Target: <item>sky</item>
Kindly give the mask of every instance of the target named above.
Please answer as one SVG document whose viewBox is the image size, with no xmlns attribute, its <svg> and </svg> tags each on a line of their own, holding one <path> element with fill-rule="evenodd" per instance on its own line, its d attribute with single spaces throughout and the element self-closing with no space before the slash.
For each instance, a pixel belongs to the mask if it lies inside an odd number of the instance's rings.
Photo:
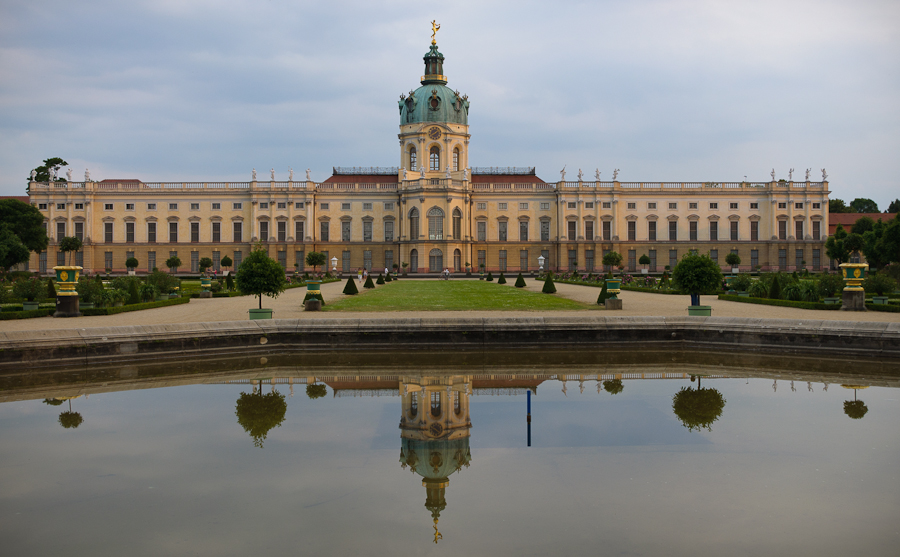
<svg viewBox="0 0 900 557">
<path fill-rule="evenodd" d="M 398 1 L 82 0 L 3 0 L 0 4 L 0 195 L 24 195 L 29 171 L 51 156 L 66 159 L 79 182 L 88 167 L 94 180 L 136 178 L 145 181 L 250 181 L 251 169 L 286 181 L 290 167 L 300 178 L 309 167 L 313 180 L 326 180 L 335 166 L 400 166 L 398 96 L 419 86 L 434 19 L 441 25 L 437 37 L 450 87 L 469 96 L 470 166 L 534 166 L 542 179 L 556 182 L 564 165 L 570 181 L 580 168 L 590 180 L 598 168 L 604 181 L 618 168 L 621 181 L 768 181 L 773 168 L 777 178 L 803 180 L 807 167 L 814 182 L 827 172 L 833 199 L 873 198 L 882 212 L 900 193 L 900 1 L 705 0 L 552 2 L 520 0 L 514 2 L 468 1 L 433 3 Z"/>
</svg>

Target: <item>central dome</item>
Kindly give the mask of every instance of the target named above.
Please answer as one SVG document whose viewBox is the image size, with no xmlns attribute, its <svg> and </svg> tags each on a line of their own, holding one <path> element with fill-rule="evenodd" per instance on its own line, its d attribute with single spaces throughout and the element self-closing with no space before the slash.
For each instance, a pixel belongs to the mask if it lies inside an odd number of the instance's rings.
<svg viewBox="0 0 900 557">
<path fill-rule="evenodd" d="M 401 125 L 430 122 L 441 122 L 467 125 L 467 120 L 469 104 L 467 96 L 459 94 L 446 86 L 447 80 L 442 68 L 444 57 L 437 49 L 437 45 L 433 43 L 429 51 L 423 58 L 425 62 L 425 74 L 421 79 L 422 86 L 406 95 L 402 95 L 398 104 L 401 118 Z"/>
</svg>

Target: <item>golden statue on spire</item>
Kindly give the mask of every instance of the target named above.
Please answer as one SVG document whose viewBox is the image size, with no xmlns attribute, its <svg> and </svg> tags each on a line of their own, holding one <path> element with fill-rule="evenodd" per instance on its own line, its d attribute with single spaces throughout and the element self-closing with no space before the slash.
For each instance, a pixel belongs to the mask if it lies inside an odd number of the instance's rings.
<svg viewBox="0 0 900 557">
<path fill-rule="evenodd" d="M 433 31 L 432 36 L 432 45 L 436 44 L 435 38 L 436 32 L 440 29 L 440 25 L 436 24 L 436 20 L 431 21 Z"/>
<path fill-rule="evenodd" d="M 438 530 L 438 525 L 437 527 L 438 519 L 436 518 L 432 521 L 434 522 L 434 526 L 433 527 L 435 531 L 434 538 L 434 544 L 437 544 L 439 540 L 443 537 L 441 533 Z"/>
</svg>

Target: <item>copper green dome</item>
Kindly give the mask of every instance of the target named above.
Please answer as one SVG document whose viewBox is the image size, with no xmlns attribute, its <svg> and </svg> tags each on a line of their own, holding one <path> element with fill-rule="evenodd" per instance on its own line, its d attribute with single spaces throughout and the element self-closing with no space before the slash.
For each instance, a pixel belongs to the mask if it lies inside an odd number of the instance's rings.
<svg viewBox="0 0 900 557">
<path fill-rule="evenodd" d="M 428 53 L 424 56 L 425 66 L 425 74 L 421 79 L 422 86 L 406 95 L 402 94 L 398 103 L 401 121 L 401 125 L 428 122 L 440 122 L 467 125 L 467 119 L 469 106 L 468 97 L 446 87 L 447 80 L 442 68 L 444 57 L 437 49 L 437 45 L 433 43 Z"/>
</svg>

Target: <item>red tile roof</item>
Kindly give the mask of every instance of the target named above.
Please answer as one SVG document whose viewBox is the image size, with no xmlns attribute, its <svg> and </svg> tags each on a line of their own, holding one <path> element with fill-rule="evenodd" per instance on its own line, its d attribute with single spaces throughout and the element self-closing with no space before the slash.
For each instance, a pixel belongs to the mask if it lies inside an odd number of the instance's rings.
<svg viewBox="0 0 900 557">
<path fill-rule="evenodd" d="M 30 203 L 30 199 L 29 196 L 0 196 L 0 200 L 11 199 L 15 199 L 21 201 L 25 203 Z"/>
<path fill-rule="evenodd" d="M 545 183 L 544 181 L 535 175 L 501 174 L 494 175 L 488 174 L 474 174 L 471 178 L 472 183 Z"/>
<path fill-rule="evenodd" d="M 333 175 L 326 180 L 325 183 L 398 183 L 398 175 Z"/>
<path fill-rule="evenodd" d="M 877 222 L 880 218 L 884 222 L 894 219 L 898 213 L 829 213 L 829 235 L 833 235 L 836 229 L 837 224 L 841 224 L 847 232 L 855 224 L 857 220 L 864 217 L 868 217 Z"/>
</svg>

